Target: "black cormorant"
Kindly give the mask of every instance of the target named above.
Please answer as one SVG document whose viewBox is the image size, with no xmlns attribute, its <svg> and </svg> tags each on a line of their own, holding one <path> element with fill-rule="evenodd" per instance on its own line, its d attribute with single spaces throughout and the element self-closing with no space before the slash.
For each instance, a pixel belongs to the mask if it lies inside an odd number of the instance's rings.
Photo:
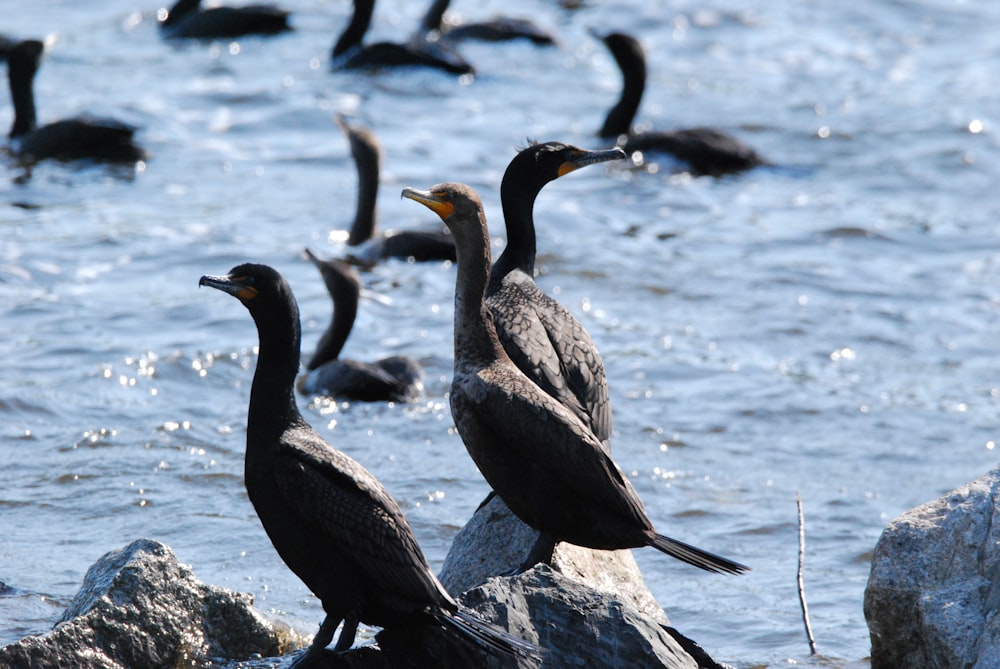
<svg viewBox="0 0 1000 669">
<path fill-rule="evenodd" d="M 604 365 L 597 348 L 581 323 L 562 305 L 541 291 L 534 281 L 536 242 L 533 209 L 536 197 L 547 183 L 584 166 L 626 157 L 621 149 L 590 151 L 557 142 L 535 143 L 520 151 L 509 164 L 501 183 L 501 199 L 507 234 L 506 246 L 493 267 L 487 291 L 487 299 L 502 346 L 518 368 L 548 393 L 565 405 L 585 423 L 603 443 L 611 435 L 611 411 Z"/>
<path fill-rule="evenodd" d="M 65 160 L 91 160 L 103 162 L 135 163 L 146 158 L 145 152 L 134 143 L 135 127 L 112 119 L 83 116 L 53 122 L 39 127 L 37 123 L 33 84 L 44 50 L 43 42 L 36 40 L 24 40 L 11 47 L 7 53 L 8 78 L 14 110 L 14 120 L 9 134 L 11 153 L 21 159 L 28 162 L 46 159 Z"/>
<path fill-rule="evenodd" d="M 594 549 L 619 549 L 651 546 L 684 562 L 712 572 L 741 573 L 748 567 L 656 533 L 634 489 L 594 433 L 576 415 L 533 382 L 514 365 L 501 346 L 485 298 L 490 269 L 490 243 L 483 207 L 476 193 L 465 184 L 444 183 L 425 191 L 405 189 L 402 194 L 437 212 L 456 238 L 458 265 L 455 300 L 455 369 L 450 395 L 452 414 L 458 431 L 483 476 L 514 514 L 541 534 L 520 569 L 550 561 L 555 542 L 562 541 Z"/>
<path fill-rule="evenodd" d="M 359 622 L 388 628 L 396 625 L 439 624 L 495 652 L 537 654 L 540 649 L 507 633 L 460 608 L 434 576 L 399 505 L 368 470 L 329 444 L 304 420 L 297 407 L 293 387 L 299 364 L 300 328 L 298 308 L 289 285 L 277 271 L 265 265 L 243 263 L 224 276 L 203 276 L 198 284 L 216 288 L 238 298 L 247 307 L 256 324 L 259 337 L 259 353 L 250 394 L 245 463 L 245 482 L 248 495 L 268 536 L 284 562 L 321 601 L 326 616 L 307 654 L 296 661 L 296 665 L 311 663 L 331 641 L 339 623 L 345 622 L 334 649 L 341 652 L 352 646 Z"/>
<path fill-rule="evenodd" d="M 235 38 L 247 35 L 272 35 L 291 30 L 288 20 L 289 12 L 272 5 L 264 5 L 258 4 L 238 7 L 220 6 L 201 9 L 201 0 L 179 0 L 164 14 L 161 9 L 160 27 L 163 35 L 169 38 L 192 38 L 196 39 Z"/>
<path fill-rule="evenodd" d="M 421 22 L 421 35 L 426 39 L 435 39 L 447 42 L 457 42 L 463 40 L 473 40 L 497 42 L 526 39 L 536 45 L 545 46 L 556 45 L 556 40 L 550 33 L 540 28 L 527 19 L 504 17 L 497 17 L 487 21 L 451 24 L 444 21 L 444 15 L 448 8 L 451 0 L 434 0 Z"/>
<path fill-rule="evenodd" d="M 342 399 L 362 401 L 409 401 L 419 396 L 423 388 L 423 370 L 417 362 L 405 356 L 393 356 L 370 363 L 340 359 L 339 355 L 352 329 L 356 317 L 361 287 L 361 279 L 356 270 L 346 263 L 336 259 L 321 260 L 306 248 L 305 255 L 318 268 L 334 305 L 332 320 L 322 336 L 312 357 L 306 367 L 308 373 L 300 377 L 297 383 L 299 391 L 306 394 L 319 394 Z"/>
<path fill-rule="evenodd" d="M 347 259 L 359 265 L 370 266 L 385 258 L 413 259 L 418 262 L 448 260 L 455 261 L 454 241 L 447 231 L 391 230 L 382 233 L 378 232 L 377 209 L 377 196 L 380 178 L 381 149 L 374 133 L 369 129 L 359 125 L 350 125 L 339 113 L 336 117 L 337 124 L 348 138 L 358 177 L 358 195 L 356 213 L 347 241 L 349 247 L 361 247 L 350 253 Z"/>
<path fill-rule="evenodd" d="M 754 150 L 735 138 L 717 129 L 704 127 L 658 132 L 632 132 L 632 125 L 644 92 L 646 77 L 646 64 L 643 49 L 635 38 L 619 32 L 613 32 L 604 36 L 596 35 L 603 42 L 617 62 L 623 77 L 623 87 L 620 99 L 609 112 L 598 135 L 604 138 L 624 140 L 621 145 L 631 157 L 634 153 L 660 152 L 667 153 L 688 164 L 693 174 L 717 176 L 749 169 L 761 165 L 765 162 Z"/>
<path fill-rule="evenodd" d="M 394 67 L 399 66 L 425 66 L 443 70 L 453 74 L 473 74 L 475 70 L 465 59 L 449 48 L 419 39 L 413 39 L 407 44 L 388 42 L 378 42 L 367 45 L 362 44 L 363 38 L 369 27 L 374 9 L 375 0 L 354 0 L 354 10 L 351 20 L 339 37 L 332 50 L 332 56 L 335 66 L 349 69 Z"/>
</svg>

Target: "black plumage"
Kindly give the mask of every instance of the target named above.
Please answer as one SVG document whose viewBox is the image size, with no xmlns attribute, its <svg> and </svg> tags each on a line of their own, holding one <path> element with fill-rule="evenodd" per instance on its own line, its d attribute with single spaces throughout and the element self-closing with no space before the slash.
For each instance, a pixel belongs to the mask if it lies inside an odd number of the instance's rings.
<svg viewBox="0 0 1000 669">
<path fill-rule="evenodd" d="M 256 324 L 259 337 L 259 353 L 250 394 L 245 465 L 245 486 L 262 525 L 283 561 L 322 602 L 326 616 L 307 654 L 295 663 L 309 663 L 329 644 L 339 623 L 345 623 L 334 650 L 345 650 L 352 645 L 359 622 L 385 627 L 436 623 L 454 631 L 462 638 L 487 647 L 492 652 L 535 654 L 540 650 L 459 608 L 431 571 L 399 505 L 368 470 L 332 446 L 304 420 L 297 407 L 293 387 L 299 364 L 300 325 L 297 305 L 289 285 L 277 271 L 265 265 L 242 264 L 223 276 L 203 276 L 198 284 L 216 288 L 238 298 L 247 307 Z"/>
<path fill-rule="evenodd" d="M 258 4 L 243 6 L 218 6 L 202 9 L 200 0 L 177 0 L 160 22 L 160 28 L 163 36 L 170 38 L 209 39 L 228 39 L 251 35 L 274 35 L 292 30 L 288 20 L 289 12 L 273 5 Z"/>
<path fill-rule="evenodd" d="M 465 446 L 488 483 L 515 515 L 541 534 L 520 569 L 549 561 L 556 542 L 563 541 L 594 549 L 618 549 L 651 546 L 682 561 L 711 572 L 739 573 L 748 569 L 741 564 L 657 533 L 646 515 L 640 499 L 603 444 L 576 415 L 533 382 L 514 365 L 501 346 L 485 298 L 490 269 L 490 243 L 483 207 L 476 193 L 465 184 L 444 183 L 425 191 L 405 189 L 403 194 L 437 212 L 455 235 L 458 254 L 458 272 L 455 297 L 455 369 L 450 395 L 452 415 Z"/>
</svg>

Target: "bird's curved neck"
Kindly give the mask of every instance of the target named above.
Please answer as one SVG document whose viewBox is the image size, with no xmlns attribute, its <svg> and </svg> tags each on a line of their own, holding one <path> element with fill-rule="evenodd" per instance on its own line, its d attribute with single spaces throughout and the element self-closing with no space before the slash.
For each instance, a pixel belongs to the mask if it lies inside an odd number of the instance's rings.
<svg viewBox="0 0 1000 669">
<path fill-rule="evenodd" d="M 351 246 L 356 246 L 370 239 L 376 234 L 377 226 L 377 195 L 379 184 L 379 164 L 377 156 L 362 160 L 356 160 L 358 179 L 358 192 L 356 214 L 347 242 Z"/>
<path fill-rule="evenodd" d="M 20 137 L 29 133 L 36 129 L 37 123 L 33 87 L 33 81 L 36 68 L 20 66 L 9 62 L 9 86 L 14 109 L 14 120 L 8 136 L 12 138 Z"/>
<path fill-rule="evenodd" d="M 450 0 L 434 0 L 422 19 L 420 25 L 420 31 L 424 34 L 435 30 L 440 31 L 442 27 L 443 16 L 450 4 Z"/>
<path fill-rule="evenodd" d="M 456 238 L 457 275 L 455 298 L 455 320 L 454 337 L 456 369 L 466 366 L 477 367 L 491 362 L 503 355 L 491 314 L 485 302 L 486 290 L 490 275 L 491 253 L 485 218 L 480 214 L 481 231 Z"/>
<path fill-rule="evenodd" d="M 166 18 L 162 23 L 163 26 L 169 26 L 179 21 L 186 16 L 198 10 L 200 6 L 200 0 L 178 0 L 169 10 Z"/>
<path fill-rule="evenodd" d="M 254 315 L 260 337 L 258 358 L 251 389 L 248 417 L 248 434 L 276 437 L 289 425 L 301 419 L 294 395 L 294 385 L 299 365 L 300 329 L 298 314 L 296 310 L 293 317 L 275 317 L 270 314 Z"/>
<path fill-rule="evenodd" d="M 336 295 L 334 299 L 334 311 L 330 325 L 320 339 L 315 352 L 307 366 L 310 371 L 330 361 L 337 359 L 352 329 L 356 317 L 358 306 L 358 295 Z"/>
<path fill-rule="evenodd" d="M 508 168 L 501 185 L 501 200 L 507 235 L 506 245 L 493 268 L 488 291 L 492 294 L 498 289 L 503 277 L 512 271 L 519 269 L 533 277 L 536 255 L 536 236 L 533 215 L 534 204 L 541 187 L 523 175 L 521 171 Z"/>
<path fill-rule="evenodd" d="M 341 56 L 351 49 L 361 44 L 364 36 L 369 27 L 374 9 L 374 0 L 354 0 L 354 11 L 350 22 L 340 36 L 333 49 L 332 54 L 334 58 Z"/>
<path fill-rule="evenodd" d="M 615 54 L 616 60 L 621 70 L 623 78 L 623 86 L 621 95 L 618 101 L 608 114 L 599 135 L 604 138 L 615 138 L 621 135 L 630 133 L 633 121 L 638 111 L 644 91 L 646 75 L 645 61 L 640 57 L 636 57 L 630 54 Z"/>
</svg>

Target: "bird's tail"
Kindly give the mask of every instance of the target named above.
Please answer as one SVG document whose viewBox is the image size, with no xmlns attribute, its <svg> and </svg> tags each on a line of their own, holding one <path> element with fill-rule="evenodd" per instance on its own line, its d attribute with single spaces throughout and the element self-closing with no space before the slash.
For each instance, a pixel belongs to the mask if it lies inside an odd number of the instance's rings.
<svg viewBox="0 0 1000 669">
<path fill-rule="evenodd" d="M 751 570 L 747 566 L 660 534 L 653 534 L 649 539 L 649 545 L 673 557 L 696 567 L 715 573 L 739 574 Z"/>
<path fill-rule="evenodd" d="M 443 612 L 438 618 L 440 622 L 456 630 L 464 637 L 474 642 L 489 652 L 498 652 L 509 655 L 517 655 L 538 660 L 542 659 L 548 651 L 544 648 L 536 645 L 511 634 L 497 626 L 486 621 L 469 611 L 460 609 L 453 612 Z"/>
</svg>

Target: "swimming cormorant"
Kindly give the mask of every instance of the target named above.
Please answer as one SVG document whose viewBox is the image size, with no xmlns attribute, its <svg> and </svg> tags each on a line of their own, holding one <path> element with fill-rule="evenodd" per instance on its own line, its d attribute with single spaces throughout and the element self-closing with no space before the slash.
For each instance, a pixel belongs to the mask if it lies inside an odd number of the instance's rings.
<svg viewBox="0 0 1000 669">
<path fill-rule="evenodd" d="M 497 17 L 487 21 L 452 24 L 444 22 L 444 15 L 450 4 L 450 0 L 434 0 L 421 22 L 420 34 L 426 38 L 455 42 L 463 40 L 473 40 L 497 42 L 526 39 L 536 45 L 549 46 L 557 44 L 555 38 L 548 32 L 538 27 L 527 19 L 504 17 Z"/>
<path fill-rule="evenodd" d="M 712 572 L 741 573 L 748 567 L 656 533 L 634 489 L 594 433 L 576 415 L 536 385 L 514 365 L 501 346 L 485 298 L 490 269 L 490 243 L 483 207 L 476 193 L 465 184 L 444 183 L 425 191 L 404 188 L 403 195 L 436 211 L 455 235 L 458 254 L 455 302 L 455 368 L 450 395 L 452 414 L 458 431 L 483 476 L 514 514 L 541 534 L 520 569 L 550 561 L 555 542 L 562 541 L 594 549 L 619 549 L 651 546 L 684 562 Z"/>
<path fill-rule="evenodd" d="M 350 126 L 340 113 L 336 117 L 337 124 L 348 138 L 358 177 L 358 195 L 356 213 L 347 241 L 348 246 L 361 248 L 349 255 L 348 260 L 362 266 L 371 266 L 385 258 L 395 258 L 412 259 L 418 262 L 448 260 L 455 261 L 454 241 L 447 231 L 393 230 L 379 233 L 377 222 L 377 195 L 380 178 L 381 149 L 374 133 L 369 129 L 356 124 Z"/>
<path fill-rule="evenodd" d="M 623 87 L 620 99 L 609 112 L 598 135 L 603 138 L 625 140 L 621 145 L 630 156 L 635 153 L 658 152 L 667 153 L 688 164 L 693 174 L 717 176 L 749 169 L 761 165 L 765 162 L 754 150 L 735 138 L 714 128 L 702 127 L 660 132 L 632 132 L 632 125 L 644 92 L 646 76 L 645 55 L 639 42 L 631 36 L 618 32 L 613 32 L 604 36 L 596 35 L 603 42 L 617 62 L 623 77 Z"/>
<path fill-rule="evenodd" d="M 288 20 L 289 12 L 272 5 L 264 5 L 258 4 L 238 7 L 220 6 L 201 9 L 201 0 L 178 0 L 164 15 L 161 9 L 160 27 L 163 35 L 169 38 L 192 38 L 196 39 L 235 38 L 247 35 L 272 35 L 291 30 Z"/>
<path fill-rule="evenodd" d="M 443 70 L 453 74 L 473 74 L 475 70 L 468 62 L 457 53 L 443 46 L 415 39 L 408 44 L 389 42 L 379 42 L 367 45 L 361 43 L 369 27 L 374 9 L 375 0 L 354 0 L 354 10 L 351 20 L 339 37 L 332 50 L 333 65 L 349 69 L 374 68 L 405 66 L 425 66 Z"/>
<path fill-rule="evenodd" d="M 520 151 L 509 164 L 501 183 L 501 199 L 507 234 L 506 246 L 493 268 L 487 290 L 487 301 L 501 342 L 506 352 L 521 371 L 580 418 L 605 443 L 611 435 L 611 410 L 604 365 L 597 348 L 583 326 L 566 308 L 540 290 L 534 279 L 536 243 L 533 209 L 536 197 L 547 183 L 581 167 L 626 157 L 621 149 L 590 151 L 557 142 L 535 143 Z"/>
<path fill-rule="evenodd" d="M 299 364 L 300 326 L 298 309 L 288 282 L 275 270 L 267 265 L 245 264 L 233 268 L 226 276 L 202 276 L 198 284 L 216 288 L 236 297 L 247 307 L 256 324 L 259 337 L 259 353 L 250 394 L 244 483 L 261 523 L 282 560 L 321 601 L 326 616 L 307 654 L 294 664 L 309 664 L 331 641 L 338 624 L 345 622 L 334 650 L 343 651 L 352 645 L 359 622 L 383 627 L 436 623 L 494 652 L 534 654 L 541 650 L 460 608 L 434 576 L 399 505 L 372 474 L 356 461 L 333 447 L 304 420 L 297 407 L 293 387 Z"/>
<path fill-rule="evenodd" d="M 33 84 L 44 50 L 43 42 L 36 40 L 23 40 L 9 49 L 7 55 L 9 86 L 14 109 L 14 120 L 9 134 L 11 153 L 26 161 L 53 159 L 66 161 L 79 160 L 91 160 L 105 162 L 133 163 L 147 158 L 145 152 L 133 142 L 135 127 L 112 119 L 83 116 L 53 122 L 39 127 L 37 123 Z"/>
<path fill-rule="evenodd" d="M 299 391 L 306 394 L 319 394 L 349 400 L 377 402 L 382 401 L 406 401 L 414 399 L 423 391 L 423 370 L 417 362 L 405 356 L 392 356 L 370 363 L 340 359 L 339 355 L 352 329 L 356 317 L 361 286 L 361 279 L 356 270 L 346 263 L 336 259 L 321 260 L 306 248 L 305 255 L 318 268 L 334 305 L 332 320 L 322 336 L 312 357 L 306 367 L 308 373 L 300 377 L 297 384 Z"/>
</svg>

